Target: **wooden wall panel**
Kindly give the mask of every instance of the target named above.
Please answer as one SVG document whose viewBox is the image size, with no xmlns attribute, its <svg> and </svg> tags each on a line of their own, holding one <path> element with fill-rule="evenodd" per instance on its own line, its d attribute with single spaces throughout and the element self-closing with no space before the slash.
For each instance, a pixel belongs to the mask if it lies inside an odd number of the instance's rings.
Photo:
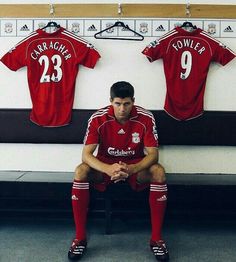
<svg viewBox="0 0 236 262">
<path fill-rule="evenodd" d="M 118 4 L 55 4 L 54 6 L 55 14 L 54 12 L 55 17 L 73 17 L 77 18 L 84 17 L 128 17 L 154 17 L 177 18 L 187 18 L 186 9 L 187 5 L 183 4 L 121 4 L 121 14 L 119 14 L 119 8 Z M 44 4 L 0 4 L 0 17 L 5 18 L 11 18 L 9 17 L 20 18 L 25 17 L 29 18 L 37 17 L 41 18 L 50 17 L 50 5 Z M 201 18 L 236 19 L 236 5 L 213 5 L 193 4 L 189 6 L 191 18 Z"/>
</svg>

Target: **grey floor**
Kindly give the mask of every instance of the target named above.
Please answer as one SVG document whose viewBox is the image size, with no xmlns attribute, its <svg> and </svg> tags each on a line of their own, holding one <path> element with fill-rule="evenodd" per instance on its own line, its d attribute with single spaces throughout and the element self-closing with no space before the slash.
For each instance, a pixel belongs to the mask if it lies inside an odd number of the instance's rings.
<svg viewBox="0 0 236 262">
<path fill-rule="evenodd" d="M 67 252 L 74 234 L 74 225 L 72 219 L 45 219 L 29 219 L 23 218 L 7 219 L 5 218 L 0 220 L 0 262 L 62 262 L 67 261 Z M 236 261 L 236 222 L 228 219 L 214 221 L 213 219 L 196 221 L 192 219 L 182 219 L 178 218 L 178 220 L 166 220 L 164 227 L 164 235 L 168 244 L 171 260 L 169 261 L 184 262 L 232 262 Z M 113 220 L 113 234 L 109 235 L 104 235 L 104 219 L 89 219 L 88 224 L 88 235 L 89 247 L 83 261 L 95 262 L 114 262 L 133 261 L 138 262 L 155 261 L 155 260 L 149 249 L 148 243 L 150 234 L 149 221 L 144 219 L 140 220 L 127 219 L 123 221 L 117 218 Z"/>
</svg>

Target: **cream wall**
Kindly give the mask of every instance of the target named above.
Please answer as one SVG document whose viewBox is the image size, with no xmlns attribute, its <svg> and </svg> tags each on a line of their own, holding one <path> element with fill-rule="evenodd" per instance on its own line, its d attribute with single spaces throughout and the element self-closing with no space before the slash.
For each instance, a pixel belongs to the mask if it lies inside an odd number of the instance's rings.
<svg viewBox="0 0 236 262">
<path fill-rule="evenodd" d="M 83 109 L 95 109 L 103 106 L 108 103 L 109 95 L 109 88 L 112 83 L 118 80 L 123 80 L 130 81 L 136 88 L 136 103 L 149 109 L 162 109 L 165 95 L 165 82 L 162 64 L 162 60 L 151 64 L 140 54 L 146 44 L 150 42 L 151 38 L 148 38 L 141 42 L 125 41 L 97 40 L 93 38 L 88 38 L 96 47 L 99 51 L 102 57 L 94 70 L 87 69 L 81 67 L 77 81 L 74 108 Z M 0 144 L 0 170 L 65 171 L 73 171 L 76 165 L 80 162 L 82 145 L 40 144 Z M 175 146 L 164 146 L 160 148 L 160 160 L 165 167 L 167 172 L 178 173 L 219 173 L 236 174 L 236 147 Z M 216 64 L 212 65 L 209 72 L 205 97 L 205 110 L 215 110 L 236 111 L 236 105 L 235 101 L 236 95 L 236 76 L 235 72 L 236 66 L 236 59 L 224 67 Z M 9 70 L 0 63 L 0 79 L 1 85 L 0 108 L 27 108 L 31 107 L 31 102 L 27 86 L 26 75 L 26 69 L 21 69 L 15 73 Z M 0 37 L 0 55 L 4 54 L 11 47 L 21 39 L 15 37 L 7 39 Z M 10 1 L 0 1 L 0 4 L 5 3 L 69 3 L 66 1 Z M 130 1 L 126 0 L 125 3 L 186 3 L 186 1 Z M 235 4 L 235 1 L 202 1 L 187 1 L 191 4 L 195 3 L 228 4 Z M 71 3 L 122 3 L 122 1 L 68 1 Z M 236 39 L 226 39 L 219 39 L 233 49 L 236 50 Z"/>
</svg>

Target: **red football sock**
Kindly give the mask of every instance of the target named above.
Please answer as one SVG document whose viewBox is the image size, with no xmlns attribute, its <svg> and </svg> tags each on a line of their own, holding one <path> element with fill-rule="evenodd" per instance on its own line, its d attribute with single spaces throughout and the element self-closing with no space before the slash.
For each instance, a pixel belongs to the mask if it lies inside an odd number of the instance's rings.
<svg viewBox="0 0 236 262">
<path fill-rule="evenodd" d="M 161 234 L 162 226 L 164 218 L 167 200 L 167 187 L 166 183 L 159 183 L 155 182 L 150 184 L 150 189 L 149 202 L 151 213 L 151 219 L 152 231 L 151 240 L 156 241 L 162 239 Z"/>
<path fill-rule="evenodd" d="M 74 180 L 74 182 L 72 188 L 72 206 L 76 230 L 76 234 L 75 238 L 81 240 L 86 239 L 86 230 L 87 214 L 90 196 L 89 191 L 89 183 L 87 182 L 82 182 Z"/>
</svg>

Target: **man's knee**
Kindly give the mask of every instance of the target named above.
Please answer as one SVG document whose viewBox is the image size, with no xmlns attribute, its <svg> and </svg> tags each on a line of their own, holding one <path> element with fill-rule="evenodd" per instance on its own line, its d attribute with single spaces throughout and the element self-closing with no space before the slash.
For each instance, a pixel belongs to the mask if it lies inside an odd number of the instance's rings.
<svg viewBox="0 0 236 262">
<path fill-rule="evenodd" d="M 76 167 L 75 172 L 75 176 L 74 178 L 79 181 L 87 182 L 88 180 L 88 174 L 90 170 L 90 168 L 87 164 L 83 163 L 81 164 L 80 165 Z"/>
<path fill-rule="evenodd" d="M 151 182 L 155 182 L 164 183 L 166 181 L 165 170 L 163 166 L 159 164 L 154 164 L 156 165 L 152 165 L 150 169 L 151 177 Z"/>
</svg>

